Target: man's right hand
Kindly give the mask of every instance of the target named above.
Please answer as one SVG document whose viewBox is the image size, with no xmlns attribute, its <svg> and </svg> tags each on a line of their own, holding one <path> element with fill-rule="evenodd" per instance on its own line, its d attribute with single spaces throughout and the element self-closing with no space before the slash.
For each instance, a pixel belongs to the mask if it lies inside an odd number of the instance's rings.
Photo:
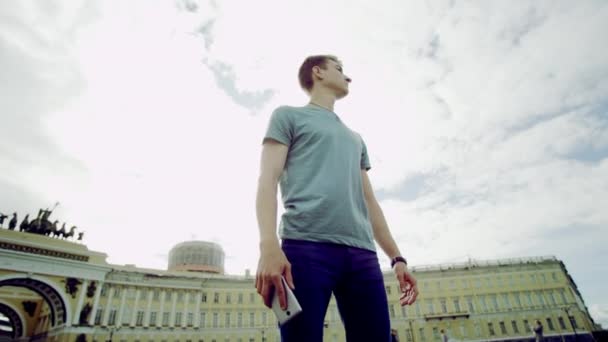
<svg viewBox="0 0 608 342">
<path fill-rule="evenodd" d="M 267 245 L 261 245 L 260 251 L 260 257 L 257 269 L 255 286 L 258 292 L 262 297 L 265 305 L 271 309 L 273 296 L 274 292 L 278 295 L 280 305 L 283 310 L 287 309 L 286 293 L 281 280 L 282 275 L 291 289 L 295 289 L 291 272 L 291 265 L 287 259 L 283 251 L 276 241 Z"/>
</svg>

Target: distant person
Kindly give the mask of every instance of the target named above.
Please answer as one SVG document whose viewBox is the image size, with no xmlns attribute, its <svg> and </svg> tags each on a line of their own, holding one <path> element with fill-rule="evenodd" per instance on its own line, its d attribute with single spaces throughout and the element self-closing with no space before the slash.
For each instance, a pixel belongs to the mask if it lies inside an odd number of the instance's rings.
<svg viewBox="0 0 608 342">
<path fill-rule="evenodd" d="M 448 342 L 448 337 L 444 329 L 442 329 L 440 330 L 441 336 L 441 342 Z"/>
<path fill-rule="evenodd" d="M 537 342 L 539 342 L 544 340 L 543 335 L 543 326 L 539 320 L 537 320 L 536 319 L 535 324 L 532 328 L 533 334 L 534 332 L 535 340 Z"/>
<path fill-rule="evenodd" d="M 342 63 L 334 56 L 320 55 L 307 57 L 299 69 L 299 83 L 310 97 L 309 103 L 302 107 L 282 106 L 273 111 L 263 142 L 256 205 L 257 216 L 260 232 L 260 254 L 255 285 L 266 306 L 270 307 L 274 291 L 278 295 L 281 306 L 286 307 L 285 292 L 281 280 L 283 275 L 302 307 L 303 312 L 280 327 L 282 341 L 322 342 L 323 338 L 323 324 L 330 298 L 334 294 L 345 329 L 347 341 L 386 342 L 392 340 L 386 291 L 374 243 L 375 240 L 390 259 L 393 270 L 402 290 L 401 305 L 413 304 L 418 293 L 415 277 L 407 270 L 407 264 L 392 236 L 373 191 L 367 172 L 371 167 L 366 146 L 360 135 L 348 128 L 334 109 L 334 102 L 348 95 L 351 79 L 343 73 Z M 277 234 L 277 186 L 280 182 L 284 211 L 279 228 L 280 243 Z"/>
</svg>

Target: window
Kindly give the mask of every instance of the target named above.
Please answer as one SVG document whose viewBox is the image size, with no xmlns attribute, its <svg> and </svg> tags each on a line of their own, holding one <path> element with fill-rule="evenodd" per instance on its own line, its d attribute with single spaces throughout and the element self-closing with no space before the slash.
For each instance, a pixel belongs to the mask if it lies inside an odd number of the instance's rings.
<svg viewBox="0 0 608 342">
<path fill-rule="evenodd" d="M 516 321 L 514 320 L 510 323 L 512 324 L 512 328 L 514 332 L 514 333 L 519 334 L 519 329 Z"/>
<path fill-rule="evenodd" d="M 254 293 L 250 293 L 249 300 L 250 298 L 250 303 L 254 303 L 254 299 L 255 295 Z"/>
<path fill-rule="evenodd" d="M 532 297 L 530 292 L 525 292 L 525 295 L 527 299 L 527 302 L 528 306 L 532 307 L 533 305 Z"/>
<path fill-rule="evenodd" d="M 106 284 L 104 284 L 101 289 L 101 294 L 100 292 L 101 297 L 106 297 L 107 295 L 108 289 L 108 285 Z"/>
<path fill-rule="evenodd" d="M 215 292 L 214 295 L 214 302 L 215 304 L 219 303 L 219 293 Z"/>
<path fill-rule="evenodd" d="M 488 288 L 492 288 L 493 287 L 492 282 L 490 277 L 486 277 L 486 284 Z"/>
<path fill-rule="evenodd" d="M 206 326 L 206 312 L 202 311 L 200 313 L 200 320 L 199 325 L 201 328 L 205 328 Z"/>
<path fill-rule="evenodd" d="M 178 302 L 182 302 L 183 301 L 184 293 L 182 292 L 178 292 L 177 299 Z"/>
<path fill-rule="evenodd" d="M 432 328 L 433 334 L 434 339 L 439 339 L 440 335 L 439 334 L 439 329 L 436 327 L 434 327 Z"/>
<path fill-rule="evenodd" d="M 541 280 L 543 284 L 547 282 L 546 277 L 547 276 L 543 273 L 540 274 Z"/>
<path fill-rule="evenodd" d="M 475 321 L 474 324 L 474 328 L 476 337 L 480 337 L 481 335 L 481 327 L 479 322 L 477 321 Z"/>
<path fill-rule="evenodd" d="M 468 307 L 469 312 L 471 313 L 475 313 L 474 303 L 473 302 L 473 298 L 471 297 L 467 297 L 466 299 Z"/>
<path fill-rule="evenodd" d="M 509 300 L 509 296 L 506 292 L 504 295 L 503 293 L 503 302 L 504 304 L 506 309 L 510 309 L 511 307 L 510 298 Z"/>
<path fill-rule="evenodd" d="M 395 309 L 393 304 L 392 303 L 389 307 L 390 316 L 391 318 L 395 318 Z M 335 317 L 335 308 L 332 312 L 334 313 L 333 317 L 334 316 Z M 336 318 L 332 319 L 335 320 L 335 319 Z"/>
<path fill-rule="evenodd" d="M 563 317 L 559 316 L 561 317 L 558 317 L 558 322 L 560 326 L 561 329 L 563 330 L 567 329 Z"/>
<path fill-rule="evenodd" d="M 460 298 L 453 298 L 454 310 L 457 312 L 461 312 L 460 304 L 459 299 Z"/>
<path fill-rule="evenodd" d="M 405 331 L 406 339 L 407 342 L 412 342 L 413 340 L 412 333 L 410 329 L 406 329 Z"/>
<path fill-rule="evenodd" d="M 496 280 L 498 287 L 501 287 L 503 284 L 502 278 L 501 276 L 497 276 Z"/>
<path fill-rule="evenodd" d="M 451 280 L 449 281 L 450 287 L 451 289 L 455 289 L 456 285 L 456 284 L 455 280 Z"/>
<path fill-rule="evenodd" d="M 538 291 L 540 292 L 537 292 L 537 297 L 540 304 L 540 305 L 544 307 L 545 306 L 544 295 L 543 297 L 542 292 Z"/>
<path fill-rule="evenodd" d="M 530 280 L 532 284 L 535 284 L 536 282 L 536 276 L 535 274 L 531 274 L 530 276 Z"/>
<path fill-rule="evenodd" d="M 163 312 L 162 325 L 164 326 L 168 326 L 169 324 L 170 313 L 168 312 Z"/>
<path fill-rule="evenodd" d="M 421 312 L 420 303 L 417 301 L 415 304 L 416 315 L 417 317 L 421 317 L 422 316 Z"/>
<path fill-rule="evenodd" d="M 265 311 L 263 312 L 262 313 L 262 325 L 265 326 L 268 324 L 267 319 L 267 312 Z"/>
<path fill-rule="evenodd" d="M 556 297 L 555 299 L 554 293 L 553 291 L 549 291 L 548 294 L 549 299 L 552 306 L 556 306 L 557 304 Z"/>
<path fill-rule="evenodd" d="M 555 272 L 553 272 L 551 273 L 552 279 L 554 282 L 558 282 L 558 280 L 557 276 Z"/>
<path fill-rule="evenodd" d="M 391 287 L 389 286 L 385 286 L 385 288 L 387 295 L 390 295 L 391 293 Z"/>
<path fill-rule="evenodd" d="M 99 308 L 96 313 L 95 315 L 94 322 L 95 325 L 100 325 L 102 317 L 103 317 L 103 309 Z"/>
<path fill-rule="evenodd" d="M 517 308 L 521 308 L 522 305 L 521 304 L 520 294 L 518 293 L 514 293 L 515 302 L 517 307 Z"/>
<path fill-rule="evenodd" d="M 508 278 L 509 284 L 510 286 L 514 286 L 515 285 L 515 281 L 513 275 L 509 275 Z"/>
<path fill-rule="evenodd" d="M 137 326 L 141 326 L 143 325 L 144 311 L 141 311 L 141 310 L 137 312 L 136 323 Z"/>
<path fill-rule="evenodd" d="M 421 341 L 426 341 L 426 338 L 424 328 L 419 328 L 419 333 Z"/>
<path fill-rule="evenodd" d="M 141 289 L 140 292 L 140 296 L 139 298 L 141 299 L 146 298 L 147 294 L 147 289 L 143 288 L 145 289 Z"/>
<path fill-rule="evenodd" d="M 250 312 L 249 317 L 249 325 L 250 327 L 254 327 L 255 323 L 255 314 L 254 312 Z"/>
<path fill-rule="evenodd" d="M 112 309 L 110 312 L 109 318 L 108 325 L 115 325 L 116 317 L 116 309 Z"/>
<path fill-rule="evenodd" d="M 242 304 L 243 302 L 243 294 L 241 293 L 238 294 L 238 300 L 237 298 L 238 304 Z"/>
<path fill-rule="evenodd" d="M 119 297 L 121 293 L 121 288 L 119 287 L 115 287 L 114 290 L 114 295 L 115 297 Z"/>
<path fill-rule="evenodd" d="M 571 324 L 573 328 L 574 329 L 578 329 L 579 327 L 578 328 L 577 322 L 574 316 L 569 316 L 569 319 Z"/>
<path fill-rule="evenodd" d="M 192 312 L 188 312 L 187 315 L 187 325 L 191 327 L 192 326 L 194 325 L 194 314 Z"/>
<path fill-rule="evenodd" d="M 559 290 L 559 291 L 562 302 L 562 304 L 567 304 L 568 302 L 566 298 L 565 291 L 562 289 Z"/>
<path fill-rule="evenodd" d="M 524 331 L 529 330 L 530 330 L 530 326 L 528 320 L 523 320 Z"/>
<path fill-rule="evenodd" d="M 408 314 L 407 316 L 407 307 L 405 306 L 401 306 L 402 317 L 403 316 L 405 318 L 407 318 Z"/>
<path fill-rule="evenodd" d="M 153 295 L 153 299 L 154 301 L 158 301 L 160 297 L 160 291 L 158 290 L 154 290 Z"/>
<path fill-rule="evenodd" d="M 441 288 L 441 282 L 439 281 L 437 281 L 436 284 L 437 289 L 440 290 Z"/>
<path fill-rule="evenodd" d="M 475 286 L 476 288 L 480 288 L 481 286 L 481 280 L 478 278 L 476 278 L 475 281 Z"/>
<path fill-rule="evenodd" d="M 495 336 L 495 331 L 493 325 L 492 321 L 491 323 L 490 321 L 488 324 L 488 329 L 489 333 L 491 336 Z"/>
<path fill-rule="evenodd" d="M 552 318 L 546 318 L 547 326 L 550 331 L 556 330 L 555 329 L 553 323 L 551 319 Z"/>
<path fill-rule="evenodd" d="M 216 311 L 214 314 L 213 312 L 213 328 L 217 328 L 218 327 L 219 319 L 219 315 Z"/>
<path fill-rule="evenodd" d="M 228 293 L 226 295 L 226 303 L 230 304 L 231 302 L 231 295 L 232 294 Z"/>
<path fill-rule="evenodd" d="M 483 296 L 480 296 L 480 300 L 482 308 L 483 313 L 488 311 L 488 307 L 485 299 L 485 296 L 481 295 Z"/>
<path fill-rule="evenodd" d="M 507 334 L 507 332 L 505 324 L 502 320 L 500 323 L 499 321 L 499 324 L 501 331 L 502 334 L 505 335 Z"/>
<path fill-rule="evenodd" d="M 443 314 L 447 313 L 447 307 L 446 300 L 445 298 L 441 298 L 440 300 L 440 304 L 442 312 Z"/>
<path fill-rule="evenodd" d="M 237 327 L 242 328 L 243 326 L 243 316 L 242 312 L 239 312 L 237 315 Z"/>
<path fill-rule="evenodd" d="M 231 325 L 231 316 L 230 312 L 226 312 L 228 313 L 225 313 L 225 327 L 230 327 Z"/>
<path fill-rule="evenodd" d="M 171 300 L 172 294 L 171 292 L 166 292 L 165 295 L 165 300 L 167 301 Z"/>
<path fill-rule="evenodd" d="M 202 292 L 201 298 L 201 302 L 204 303 L 208 302 L 207 301 L 207 294 L 206 292 Z"/>
<path fill-rule="evenodd" d="M 497 301 L 497 297 L 496 295 L 492 295 L 491 298 L 492 303 L 493 307 L 493 308 L 495 311 L 499 311 L 499 306 Z"/>
<path fill-rule="evenodd" d="M 427 309 L 427 313 L 429 314 L 433 314 L 434 312 L 434 308 L 433 303 L 431 299 L 426 299 Z"/>
<path fill-rule="evenodd" d="M 150 315 L 150 320 L 149 324 L 154 326 L 155 325 L 156 325 L 157 316 L 157 312 L 151 312 Z"/>
<path fill-rule="evenodd" d="M 464 279 L 462 281 L 462 288 L 467 289 L 468 287 L 468 281 Z"/>
</svg>

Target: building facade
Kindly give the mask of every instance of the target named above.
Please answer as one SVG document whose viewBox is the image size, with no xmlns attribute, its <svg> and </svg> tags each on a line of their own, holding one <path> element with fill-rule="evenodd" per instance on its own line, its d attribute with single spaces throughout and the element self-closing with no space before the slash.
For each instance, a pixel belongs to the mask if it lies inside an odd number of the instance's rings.
<svg viewBox="0 0 608 342">
<path fill-rule="evenodd" d="M 88 250 L 83 244 L 28 233 L 1 229 L 0 237 L 0 336 L 17 340 L 64 341 L 112 341 L 251 342 L 280 340 L 275 317 L 263 304 L 255 289 L 253 275 L 224 275 L 222 269 L 223 251 L 216 246 L 207 254 L 195 251 L 178 256 L 173 266 L 182 264 L 195 271 L 147 269 L 107 264 L 105 254 Z M 549 341 L 593 341 L 591 332 L 600 329 L 591 318 L 581 295 L 563 263 L 553 256 L 456 264 L 411 267 L 419 283 L 420 295 L 415 305 L 404 307 L 399 306 L 399 288 L 391 270 L 384 273 L 393 330 L 399 340 L 415 342 L 438 341 L 443 329 L 452 341 L 523 341 L 532 339 L 531 325 L 538 319 L 543 324 L 545 336 Z M 336 304 L 332 298 L 325 321 L 325 341 L 346 341 Z M 212 272 L 200 272 L 209 269 L 195 263 L 202 259 L 214 260 Z M 188 249 L 195 245 L 209 245 L 204 243 L 187 243 Z"/>
</svg>

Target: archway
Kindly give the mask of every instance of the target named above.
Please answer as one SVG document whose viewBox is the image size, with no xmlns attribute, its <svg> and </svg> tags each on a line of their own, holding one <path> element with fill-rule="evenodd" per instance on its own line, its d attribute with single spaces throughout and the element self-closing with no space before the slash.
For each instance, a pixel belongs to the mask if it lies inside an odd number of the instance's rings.
<svg viewBox="0 0 608 342">
<path fill-rule="evenodd" d="M 63 325 L 70 326 L 70 312 L 69 303 L 58 288 L 50 281 L 38 276 L 12 275 L 7 275 L 9 276 L 0 277 L 0 286 L 9 286 L 24 287 L 37 293 L 46 301 L 50 308 L 51 318 L 51 327 L 59 326 Z"/>
<path fill-rule="evenodd" d="M 19 312 L 12 307 L 4 303 L 0 303 L 0 314 L 2 314 L 8 318 L 11 325 L 12 331 L 9 338 L 16 339 L 22 337 L 25 330 L 24 322 Z"/>
</svg>

